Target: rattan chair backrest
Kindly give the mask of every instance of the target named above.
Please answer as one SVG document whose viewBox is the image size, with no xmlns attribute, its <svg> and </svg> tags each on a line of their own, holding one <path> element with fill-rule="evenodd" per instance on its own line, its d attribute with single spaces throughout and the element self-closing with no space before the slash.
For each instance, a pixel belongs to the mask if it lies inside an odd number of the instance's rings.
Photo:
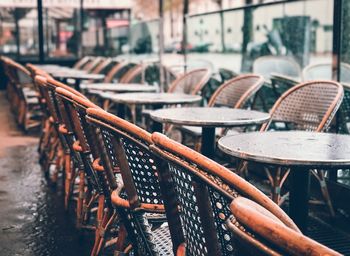
<svg viewBox="0 0 350 256">
<path fill-rule="evenodd" d="M 91 57 L 90 56 L 86 56 L 82 58 L 73 65 L 73 68 L 76 69 L 82 69 L 91 59 Z"/>
<path fill-rule="evenodd" d="M 342 101 L 344 91 L 342 85 L 336 82 L 330 81 L 312 81 L 310 82 L 306 82 L 293 87 L 284 93 L 277 101 L 272 108 L 270 112 L 271 117 L 270 122 L 263 125 L 261 130 L 266 130 L 272 122 L 283 122 L 290 126 L 296 130 L 315 131 L 319 132 L 327 129 L 331 122 Z"/>
<path fill-rule="evenodd" d="M 137 65 L 131 69 L 126 73 L 123 76 L 120 81 L 122 83 L 144 83 L 153 85 L 155 84 L 159 85 L 160 83 L 160 70 L 159 63 L 142 63 Z M 176 79 L 176 75 L 169 69 L 165 66 L 162 66 L 164 77 L 164 81 L 166 85 L 170 85 L 168 84 Z"/>
<path fill-rule="evenodd" d="M 136 65 L 135 63 L 131 63 L 124 61 L 117 63 L 106 75 L 105 79 L 104 80 L 105 83 L 119 82 L 122 77 L 131 69 Z"/>
<path fill-rule="evenodd" d="M 268 210 L 288 226 L 298 231 L 298 229 L 291 219 L 273 202 L 268 197 L 255 187 L 231 171 L 217 163 L 205 157 L 199 153 L 187 147 L 168 138 L 164 135 L 159 133 L 152 133 L 152 140 L 155 144 L 150 146 L 151 150 L 168 162 L 170 173 L 174 182 L 178 198 L 183 227 L 186 240 L 186 249 L 190 255 L 235 255 L 237 246 L 231 233 L 226 229 L 225 222 L 231 214 L 229 206 L 233 199 L 241 195 L 249 198 L 255 201 Z M 160 171 L 167 171 L 167 169 L 163 169 Z"/>
<path fill-rule="evenodd" d="M 251 74 L 247 74 L 245 75 L 241 75 L 230 80 L 226 82 L 218 88 L 212 96 L 209 101 L 208 106 L 217 106 L 215 105 L 237 108 L 242 108 L 248 100 L 250 98 L 255 94 L 264 83 L 264 79 L 262 76 Z"/>
<path fill-rule="evenodd" d="M 285 56 L 262 56 L 255 60 L 253 64 L 253 73 L 262 75 L 265 79 L 269 79 L 272 72 L 273 73 L 277 73 L 288 76 L 293 77 L 300 77 L 301 75 L 301 69 L 299 64 L 293 59 L 289 57 Z"/>
<path fill-rule="evenodd" d="M 195 95 L 199 93 L 200 91 L 205 85 L 209 80 L 211 74 L 209 70 L 204 68 L 202 69 L 197 69 L 190 71 L 187 73 L 180 76 L 174 81 L 173 81 L 169 87 L 168 92 L 173 93 L 182 93 Z"/>
<path fill-rule="evenodd" d="M 104 59 L 103 59 L 98 63 L 96 67 L 92 69 L 91 73 L 94 74 L 100 74 L 112 61 L 112 59 L 110 58 L 106 58 Z"/>
<path fill-rule="evenodd" d="M 321 80 L 332 80 L 333 78 L 333 74 L 332 63 L 319 63 L 315 64 L 311 64 L 305 67 L 302 72 L 304 81 Z M 340 65 L 340 80 L 341 82 L 350 83 L 350 65 L 342 62 Z"/>
<path fill-rule="evenodd" d="M 293 256 L 304 255 L 341 255 L 333 250 L 315 241 L 304 235 L 289 228 L 277 219 L 268 211 L 249 199 L 238 197 L 231 203 L 230 208 L 234 218 L 227 221 L 227 225 L 237 238 L 239 240 L 246 244 L 247 251 L 253 251 L 253 248 L 257 248 L 261 252 L 254 255 L 263 253 L 265 255 L 289 255 Z M 241 230 L 237 228 L 236 223 L 240 223 L 243 227 L 248 229 L 252 233 L 254 237 L 249 238 L 245 237 Z"/>
</svg>

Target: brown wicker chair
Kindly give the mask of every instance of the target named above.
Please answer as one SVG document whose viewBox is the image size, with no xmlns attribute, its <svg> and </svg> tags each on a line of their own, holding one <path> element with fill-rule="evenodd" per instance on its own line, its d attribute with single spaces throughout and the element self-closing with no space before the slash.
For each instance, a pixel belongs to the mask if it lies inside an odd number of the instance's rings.
<svg viewBox="0 0 350 256">
<path fill-rule="evenodd" d="M 341 254 L 313 240 L 308 237 L 289 228 L 268 211 L 264 208 L 252 201 L 242 197 L 238 197 L 231 203 L 230 208 L 233 216 L 227 221 L 227 226 L 229 230 L 231 230 L 236 239 L 241 242 L 246 251 L 244 255 L 259 255 L 261 254 L 274 256 L 277 255 L 288 255 L 292 256 L 307 255 L 329 255 L 341 255 Z M 238 223 L 243 226 L 246 230 L 250 232 L 252 236 L 248 236 L 238 228 Z"/>
<path fill-rule="evenodd" d="M 80 182 L 84 181 L 84 175 L 88 183 L 84 184 L 80 183 L 80 188 L 79 195 L 83 195 L 84 200 L 78 201 L 77 210 L 81 223 L 85 225 L 92 220 L 89 216 L 92 212 L 92 210 L 97 204 L 97 210 L 96 219 L 93 223 L 95 230 L 95 240 L 91 255 L 99 255 L 107 243 L 109 246 L 115 244 L 114 240 L 107 239 L 113 225 L 117 218 L 117 213 L 112 206 L 110 197 L 112 190 L 117 188 L 115 179 L 106 179 L 103 167 L 99 163 L 101 153 L 97 145 L 97 141 L 91 126 L 86 123 L 86 112 L 87 108 L 100 108 L 88 100 L 73 94 L 62 88 L 56 88 L 56 92 L 61 108 L 65 109 L 69 119 L 67 124 L 72 127 L 76 140 L 74 143 L 73 148 L 78 151 L 82 161 L 84 171 L 80 175 Z"/>
<path fill-rule="evenodd" d="M 42 114 L 40 110 L 39 98 L 39 94 L 35 89 L 33 80 L 29 71 L 24 67 L 18 63 L 13 61 L 6 58 L 4 59 L 6 67 L 6 73 L 9 79 L 8 89 L 8 93 L 13 112 L 14 112 L 17 118 L 18 124 L 26 131 L 32 128 L 40 126 Z"/>
<path fill-rule="evenodd" d="M 293 221 L 273 202 L 265 195 L 255 187 L 228 169 L 187 147 L 168 138 L 164 135 L 159 133 L 152 133 L 152 140 L 155 144 L 150 146 L 151 151 L 163 159 L 168 163 L 169 167 L 158 170 L 162 173 L 162 177 L 166 177 L 169 179 L 161 181 L 166 183 L 169 190 L 174 183 L 177 195 L 182 223 L 182 227 L 186 238 L 185 245 L 186 251 L 183 255 L 243 255 L 241 254 L 234 254 L 238 249 L 239 245 L 235 241 L 233 235 L 227 229 L 225 223 L 231 214 L 229 208 L 230 203 L 240 195 L 250 198 L 268 210 L 277 218 L 286 225 L 297 232 L 300 232 Z"/>
<path fill-rule="evenodd" d="M 261 131 L 265 131 L 272 128 L 278 129 L 282 126 L 275 123 L 283 124 L 282 129 L 288 129 L 310 131 L 321 132 L 327 130 L 341 103 L 344 94 L 342 86 L 338 83 L 331 81 L 312 81 L 300 84 L 290 89 L 281 96 L 270 111 L 271 117 L 270 121 L 262 126 Z M 271 184 L 272 200 L 281 205 L 286 197 L 281 198 L 281 189 L 289 173 L 289 169 L 285 170 L 282 168 L 272 169 L 264 168 Z M 320 182 L 323 195 L 330 209 L 332 214 L 334 214 L 333 208 L 329 196 L 325 178 L 324 171 L 320 170 L 311 171 Z"/>
<path fill-rule="evenodd" d="M 251 74 L 247 74 L 245 75 L 241 75 L 229 80 L 220 86 L 215 92 L 209 100 L 208 107 L 224 107 L 243 108 L 249 100 L 260 88 L 264 83 L 264 79 L 262 76 Z M 179 128 L 184 136 L 189 135 L 194 138 L 194 143 L 196 151 L 200 151 L 200 147 L 201 127 L 183 126 Z M 226 129 L 216 129 L 217 133 L 217 136 L 222 136 L 226 131 Z"/>
<path fill-rule="evenodd" d="M 87 64 L 88 64 L 89 61 L 91 61 L 91 57 L 87 56 L 86 56 L 82 58 L 73 65 L 73 68 L 76 69 L 81 69 Z"/>
<path fill-rule="evenodd" d="M 101 110 L 88 108 L 87 113 L 87 120 L 95 126 L 103 140 L 104 148 L 103 155 L 108 157 L 105 159 L 112 168 L 119 166 L 124 186 L 123 190 L 119 189 L 112 192 L 112 202 L 116 207 L 125 212 L 127 219 L 123 219 L 135 250 L 140 255 L 173 255 L 179 246 L 183 241 L 181 230 L 179 225 L 180 221 L 177 215 L 164 209 L 163 201 L 163 197 L 172 193 L 172 190 L 165 186 L 160 186 L 159 180 L 160 176 L 159 170 L 160 166 L 157 158 L 148 150 L 149 143 L 152 143 L 150 134 L 144 130 L 128 122 L 113 115 Z M 161 223 L 165 221 L 163 214 L 165 212 L 171 227 L 169 231 L 168 226 Z M 161 222 L 158 224 L 150 224 L 153 222 Z M 166 207 L 166 209 L 173 208 L 175 207 Z M 170 233 L 172 237 L 170 240 Z"/>
<path fill-rule="evenodd" d="M 92 73 L 94 69 L 100 65 L 100 63 L 101 63 L 106 59 L 103 57 L 94 57 L 81 69 L 89 73 Z"/>
<path fill-rule="evenodd" d="M 167 92 L 170 93 L 181 93 L 194 95 L 199 94 L 201 90 L 206 84 L 210 80 L 211 73 L 209 69 L 201 68 L 203 69 L 196 69 L 189 71 L 189 72 L 179 76 L 171 83 Z M 149 130 L 151 126 L 150 113 L 153 110 L 143 110 L 143 115 L 145 119 L 145 127 Z M 172 130 L 173 126 L 169 126 L 165 129 L 168 131 Z"/>
</svg>

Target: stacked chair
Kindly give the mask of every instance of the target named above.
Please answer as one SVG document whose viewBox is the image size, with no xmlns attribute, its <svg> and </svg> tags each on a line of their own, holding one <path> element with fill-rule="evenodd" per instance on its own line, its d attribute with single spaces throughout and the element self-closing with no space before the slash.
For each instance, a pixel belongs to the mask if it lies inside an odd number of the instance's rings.
<svg viewBox="0 0 350 256">
<path fill-rule="evenodd" d="M 62 83 L 56 81 L 39 69 L 32 65 L 28 65 L 38 96 L 44 119 L 39 152 L 42 160 L 48 158 L 43 166 L 45 172 L 56 184 L 60 177 L 63 182 L 65 207 L 74 209 L 77 229 L 91 230 L 94 235 L 94 244 L 91 250 L 91 255 L 101 255 L 109 248 L 114 251 L 114 255 L 305 255 L 339 255 L 338 253 L 318 243 L 303 235 L 295 224 L 282 209 L 258 189 L 225 167 L 193 150 L 159 133 L 150 133 L 138 126 L 107 112 L 93 103 L 81 93 Z M 180 90 L 186 92 L 186 86 Z"/>
</svg>

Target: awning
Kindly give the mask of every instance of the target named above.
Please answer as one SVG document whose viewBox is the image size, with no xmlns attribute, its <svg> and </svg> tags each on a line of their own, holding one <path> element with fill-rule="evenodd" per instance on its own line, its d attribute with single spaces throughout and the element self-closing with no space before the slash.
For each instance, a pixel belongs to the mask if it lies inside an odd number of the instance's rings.
<svg viewBox="0 0 350 256">
<path fill-rule="evenodd" d="M 132 6 L 132 0 L 84 0 L 83 7 L 86 9 L 130 9 Z M 21 8 L 36 8 L 37 4 L 37 0 L 0 0 L 0 7 Z M 64 8 L 80 8 L 80 0 L 43 0 L 43 7 L 46 8 L 56 7 L 60 7 L 64 6 Z"/>
</svg>

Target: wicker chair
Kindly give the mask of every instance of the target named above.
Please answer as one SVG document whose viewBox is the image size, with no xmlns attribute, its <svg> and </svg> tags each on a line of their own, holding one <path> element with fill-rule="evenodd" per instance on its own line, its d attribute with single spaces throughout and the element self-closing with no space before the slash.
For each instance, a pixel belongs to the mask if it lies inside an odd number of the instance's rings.
<svg viewBox="0 0 350 256">
<path fill-rule="evenodd" d="M 189 72 L 179 76 L 171 83 L 167 92 L 170 93 L 181 93 L 194 95 L 199 94 L 202 89 L 210 79 L 211 73 L 209 69 L 201 68 L 203 69 L 196 69 L 189 71 Z M 151 126 L 150 113 L 153 110 L 144 110 L 142 113 L 145 119 L 145 127 L 149 130 Z M 167 132 L 168 131 L 172 130 L 173 125 L 166 128 Z"/>
<path fill-rule="evenodd" d="M 104 57 L 94 57 L 81 69 L 89 73 L 92 73 L 94 69 L 100 65 L 105 59 Z"/>
<path fill-rule="evenodd" d="M 81 221 L 85 226 L 90 219 L 88 218 L 96 204 L 97 210 L 96 221 L 93 223 L 95 227 L 95 240 L 91 255 L 99 255 L 107 242 L 108 246 L 115 244 L 114 240 L 107 239 L 107 235 L 111 232 L 111 227 L 115 222 L 117 218 L 117 213 L 112 206 L 110 195 L 113 189 L 117 188 L 116 182 L 112 179 L 108 180 L 105 176 L 104 169 L 99 163 L 100 158 L 100 153 L 92 127 L 87 124 L 86 119 L 86 112 L 87 108 L 100 108 L 88 100 L 73 94 L 62 88 L 56 88 L 56 94 L 58 98 L 58 102 L 61 103 L 61 108 L 65 109 L 69 119 L 67 124 L 72 127 L 76 140 L 73 145 L 74 149 L 79 152 L 84 168 L 84 173 L 80 173 L 80 182 L 85 181 L 84 176 L 86 176 L 88 181 L 87 185 L 80 183 L 78 188 L 83 189 L 78 194 L 83 195 L 84 201 L 78 201 L 77 212 L 81 211 L 78 217 L 83 218 Z"/>
<path fill-rule="evenodd" d="M 209 100 L 208 107 L 224 107 L 243 108 L 249 100 L 260 88 L 264 83 L 264 79 L 262 76 L 251 74 L 247 74 L 238 76 L 226 82 L 218 88 Z M 183 126 L 179 128 L 184 136 L 189 135 L 193 138 L 194 137 L 195 144 L 195 149 L 200 152 L 200 147 L 201 127 Z M 221 136 L 225 133 L 226 129 L 216 129 L 217 136 Z"/>
<path fill-rule="evenodd" d="M 166 186 L 161 187 L 159 181 L 160 175 L 159 171 L 160 165 L 158 159 L 149 151 L 148 147 L 151 142 L 151 134 L 140 128 L 126 121 L 104 111 L 96 109 L 87 109 L 87 120 L 97 128 L 103 141 L 104 147 L 103 155 L 108 157 L 105 159 L 112 168 L 119 166 L 124 186 L 123 190 L 115 190 L 112 194 L 112 203 L 119 209 L 125 212 L 124 224 L 125 224 L 135 250 L 139 255 L 173 255 L 183 240 L 178 217 L 171 212 L 164 210 L 163 199 L 165 195 L 171 194 L 171 190 Z M 159 214 L 165 212 L 171 227 L 170 231 L 167 225 L 161 223 L 165 221 L 164 216 Z M 160 224 L 152 224 L 151 219 L 155 222 L 160 220 Z M 170 233 L 172 237 L 170 240 Z"/>
<path fill-rule="evenodd" d="M 155 143 L 149 147 L 152 151 L 169 164 L 169 168 L 163 168 L 159 170 L 166 179 L 162 180 L 167 186 L 169 190 L 174 185 L 179 205 L 176 209 L 180 209 L 183 231 L 186 238 L 184 247 L 186 252 L 181 255 L 243 255 L 239 253 L 239 245 L 235 242 L 233 234 L 228 231 L 225 223 L 231 214 L 229 206 L 232 201 L 240 195 L 247 197 L 256 202 L 271 212 L 277 218 L 286 225 L 297 232 L 300 232 L 292 220 L 273 202 L 265 195 L 255 187 L 228 169 L 187 147 L 168 138 L 164 135 L 159 133 L 152 133 L 152 140 Z M 249 237 L 249 232 L 245 234 Z"/>
<path fill-rule="evenodd" d="M 273 74 L 277 74 L 295 79 L 298 79 L 301 75 L 301 70 L 299 64 L 289 57 L 285 56 L 263 56 L 255 60 L 253 64 L 253 73 L 263 75 L 268 84 L 269 83 Z M 272 85 L 266 84 L 258 91 L 252 104 L 252 109 L 266 112 L 270 111 L 270 110 L 274 103 L 278 98 L 277 94 L 279 94 Z"/>
<path fill-rule="evenodd" d="M 231 80 L 233 78 L 238 77 L 236 76 L 240 75 L 235 72 L 231 70 L 224 68 L 219 68 L 219 73 L 221 80 L 221 82 L 222 84 L 229 80 Z"/>
<path fill-rule="evenodd" d="M 35 89 L 33 80 L 29 71 L 24 67 L 18 63 L 5 58 L 6 72 L 9 79 L 8 90 L 8 94 L 11 99 L 10 100 L 12 108 L 17 118 L 18 124 L 26 131 L 32 128 L 40 126 L 42 114 L 40 110 L 39 97 L 38 93 Z"/>
<path fill-rule="evenodd" d="M 300 77 L 301 75 L 301 69 L 298 63 L 293 59 L 289 57 L 285 56 L 262 56 L 255 60 L 253 64 L 253 72 L 257 74 L 263 75 L 266 79 L 270 79 L 271 73 L 277 73 L 291 77 Z"/>
<path fill-rule="evenodd" d="M 288 255 L 292 256 L 307 255 L 342 255 L 335 251 L 289 228 L 268 211 L 264 208 L 252 201 L 242 197 L 238 197 L 231 203 L 230 208 L 233 216 L 227 222 L 227 227 L 240 242 L 244 245 L 246 253 L 243 255 L 259 255 L 261 254 L 274 256 L 277 255 Z M 248 236 L 236 225 L 239 223 L 254 236 L 254 240 L 251 236 Z"/>
<path fill-rule="evenodd" d="M 81 69 L 91 61 L 91 57 L 87 56 L 86 56 L 82 58 L 73 65 L 73 68 L 76 69 Z"/>
<path fill-rule="evenodd" d="M 343 87 L 338 83 L 330 81 L 314 81 L 303 83 L 293 87 L 283 94 L 275 104 L 270 112 L 271 117 L 270 121 L 262 126 L 261 131 L 265 131 L 271 128 L 277 129 L 298 130 L 320 132 L 327 130 L 342 101 L 343 95 Z M 271 185 L 272 200 L 280 205 L 286 197 L 281 197 L 281 189 L 289 173 L 290 169 L 284 170 L 283 168 L 271 169 L 266 168 L 265 170 Z M 313 170 L 312 172 L 319 181 L 323 195 L 330 209 L 332 214 L 334 214 L 333 208 L 329 196 L 325 180 L 325 173 L 321 170 Z M 282 126 L 276 124 L 284 124 Z"/>
<path fill-rule="evenodd" d="M 123 75 L 124 75 L 131 69 L 137 65 L 138 64 L 133 63 L 129 63 L 129 62 L 124 61 L 122 62 L 118 62 L 106 75 L 105 80 L 104 78 L 104 83 L 119 82 Z"/>
<path fill-rule="evenodd" d="M 159 86 L 160 80 L 160 71 L 159 64 L 155 63 L 142 63 L 137 65 L 131 69 L 126 73 L 123 76 L 120 81 L 122 83 L 146 83 L 151 85 L 158 84 Z M 175 74 L 170 70 L 167 67 L 163 66 L 164 77 L 165 79 L 166 85 L 169 85 L 172 81 L 176 79 L 176 74 Z M 164 89 L 167 90 L 167 88 Z"/>
<path fill-rule="evenodd" d="M 333 76 L 332 63 L 319 63 L 315 64 L 311 64 L 305 67 L 302 72 L 303 79 L 304 81 L 321 80 L 321 79 L 328 80 L 332 80 Z M 349 83 L 350 81 L 350 65 L 346 63 L 341 63 L 340 66 L 340 81 L 342 82 Z"/>
</svg>

